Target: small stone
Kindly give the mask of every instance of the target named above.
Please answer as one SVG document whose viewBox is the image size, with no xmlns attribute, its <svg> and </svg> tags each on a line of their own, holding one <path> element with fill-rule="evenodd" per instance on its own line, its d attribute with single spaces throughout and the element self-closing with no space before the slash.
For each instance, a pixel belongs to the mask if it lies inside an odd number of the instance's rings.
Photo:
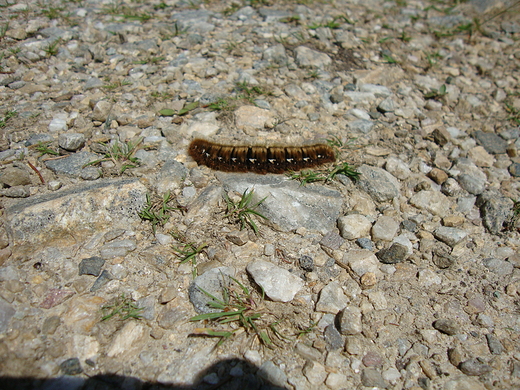
<svg viewBox="0 0 520 390">
<path fill-rule="evenodd" d="M 331 64 L 332 60 L 327 54 L 313 50 L 305 46 L 300 46 L 295 49 L 295 61 L 298 66 L 304 68 L 322 68 L 327 66 Z"/>
<path fill-rule="evenodd" d="M 3 333 L 7 331 L 9 324 L 9 322 L 14 315 L 16 314 L 16 310 L 5 300 L 0 297 L 0 333 Z"/>
<path fill-rule="evenodd" d="M 311 272 L 314 270 L 314 261 L 312 257 L 305 255 L 299 259 L 299 264 L 301 269 L 302 268 L 304 271 Z"/>
<path fill-rule="evenodd" d="M 339 329 L 342 335 L 353 335 L 361 333 L 363 329 L 362 326 L 362 315 L 361 311 L 358 307 L 354 306 L 347 306 L 340 312 L 338 316 L 339 324 Z"/>
<path fill-rule="evenodd" d="M 78 358 L 70 358 L 60 363 L 60 368 L 61 370 L 64 375 L 77 375 L 82 373 L 83 371 L 82 367 Z"/>
<path fill-rule="evenodd" d="M 31 181 L 30 174 L 26 171 L 22 169 L 14 167 L 8 167 L 3 170 L 2 176 L 0 176 L 0 182 L 9 187 L 30 185 Z"/>
<path fill-rule="evenodd" d="M 459 328 L 457 324 L 454 320 L 448 319 L 438 319 L 440 320 L 436 320 L 433 324 L 433 327 L 443 333 L 451 336 L 459 333 Z"/>
<path fill-rule="evenodd" d="M 379 267 L 380 262 L 379 262 L 377 257 L 370 251 L 365 249 L 355 250 L 346 251 L 342 259 L 336 261 L 344 267 L 349 267 L 358 277 L 362 277 L 365 273 L 369 272 L 373 272 L 376 276 L 381 274 Z"/>
<path fill-rule="evenodd" d="M 114 278 L 110 274 L 107 270 L 104 270 L 96 280 L 89 291 L 94 292 L 100 289 L 110 281 Z"/>
<path fill-rule="evenodd" d="M 320 292 L 319 300 L 316 304 L 316 311 L 324 312 L 326 313 L 337 314 L 341 310 L 346 307 L 348 303 L 348 299 L 344 293 L 341 287 L 337 282 L 333 281 L 326 285 Z"/>
<path fill-rule="evenodd" d="M 414 206 L 420 209 L 424 209 L 429 212 L 433 214 L 438 215 L 442 217 L 448 213 L 450 206 L 450 202 L 448 198 L 440 192 L 436 191 L 426 190 L 422 190 L 410 198 L 409 202 Z"/>
<path fill-rule="evenodd" d="M 467 232 L 463 230 L 457 228 L 451 227 L 441 226 L 434 231 L 434 236 L 441 241 L 452 247 L 453 247 L 463 240 L 467 236 Z"/>
<path fill-rule="evenodd" d="M 344 386 L 348 383 L 346 375 L 336 372 L 331 372 L 328 376 L 325 382 L 326 386 L 331 389 L 334 390 L 338 390 L 346 387 Z"/>
<path fill-rule="evenodd" d="M 361 248 L 366 249 L 370 251 L 372 251 L 374 247 L 374 244 L 371 239 L 367 238 L 360 238 L 356 240 L 356 242 Z"/>
<path fill-rule="evenodd" d="M 474 378 L 465 376 L 464 374 L 460 376 L 449 380 L 445 383 L 444 390 L 486 390 L 486 388 L 481 382 Z"/>
<path fill-rule="evenodd" d="M 105 262 L 105 260 L 97 256 L 84 259 L 80 262 L 79 269 L 79 275 L 88 275 L 99 276 L 102 268 Z"/>
<path fill-rule="evenodd" d="M 429 177 L 438 184 L 440 185 L 444 183 L 448 179 L 448 175 L 442 170 L 437 168 L 433 168 L 428 174 L 427 176 Z"/>
<path fill-rule="evenodd" d="M 40 307 L 45 309 L 49 309 L 62 303 L 76 293 L 71 290 L 67 290 L 63 289 L 53 288 L 48 291 L 43 301 L 40 305 Z"/>
<path fill-rule="evenodd" d="M 164 304 L 165 304 L 171 301 L 178 295 L 176 286 L 170 285 L 162 289 L 159 298 L 159 303 Z"/>
<path fill-rule="evenodd" d="M 495 162 L 495 158 L 490 154 L 482 146 L 478 146 L 469 150 L 468 156 L 477 166 L 482 167 L 492 167 Z"/>
<path fill-rule="evenodd" d="M 365 237 L 369 235 L 372 225 L 370 221 L 364 216 L 359 214 L 353 214 L 338 218 L 338 227 L 340 231 L 341 236 L 347 240 L 351 240 L 356 239 L 361 237 Z"/>
<path fill-rule="evenodd" d="M 320 241 L 320 244 L 325 247 L 334 250 L 338 250 L 345 241 L 340 235 L 335 232 L 331 231 L 324 236 L 323 237 Z"/>
<path fill-rule="evenodd" d="M 245 245 L 249 240 L 248 236 L 248 232 L 245 230 L 236 230 L 226 235 L 226 239 L 236 245 L 241 246 Z"/>
<path fill-rule="evenodd" d="M 507 141 L 502 138 L 496 134 L 492 133 L 487 133 L 480 131 L 475 131 L 474 136 L 477 140 L 485 149 L 488 153 L 495 154 L 501 154 L 506 153 L 507 147 L 508 146 Z"/>
<path fill-rule="evenodd" d="M 485 178 L 463 173 L 457 176 L 457 180 L 460 186 L 468 192 L 474 195 L 478 195 L 484 192 L 486 186 L 486 182 Z"/>
<path fill-rule="evenodd" d="M 284 388 L 285 388 L 287 381 L 287 376 L 282 369 L 277 366 L 270 360 L 263 362 L 260 367 L 257 375 L 269 382 L 270 384 Z"/>
<path fill-rule="evenodd" d="M 297 353 L 305 359 L 308 360 L 312 360 L 316 361 L 320 360 L 322 356 L 321 352 L 316 349 L 305 344 L 301 342 L 296 345 L 295 349 L 296 353 Z"/>
<path fill-rule="evenodd" d="M 502 354 L 504 349 L 502 344 L 498 338 L 495 335 L 491 334 L 486 334 L 486 337 L 488 345 L 490 352 L 494 355 L 498 355 Z"/>
<path fill-rule="evenodd" d="M 514 268 L 513 264 L 505 260 L 498 259 L 494 258 L 488 258 L 483 260 L 483 264 L 492 272 L 500 276 L 505 276 L 510 274 L 513 272 Z"/>
<path fill-rule="evenodd" d="M 327 344 L 326 349 L 329 351 L 336 350 L 342 348 L 344 344 L 343 340 L 340 333 L 339 332 L 333 324 L 326 326 L 324 333 L 324 338 Z"/>
<path fill-rule="evenodd" d="M 318 362 L 312 361 L 307 361 L 303 369 L 303 373 L 306 378 L 311 385 L 317 387 L 323 384 L 327 376 L 327 373 L 324 366 Z"/>
<path fill-rule="evenodd" d="M 438 145 L 443 146 L 447 144 L 447 143 L 451 141 L 451 135 L 445 128 L 441 127 L 436 129 L 432 132 L 432 134 L 434 140 Z"/>
<path fill-rule="evenodd" d="M 363 288 L 370 288 L 376 285 L 377 283 L 377 276 L 372 272 L 367 272 L 360 278 L 360 282 Z"/>
<path fill-rule="evenodd" d="M 443 218 L 443 225 L 447 227 L 457 227 L 463 225 L 465 221 L 465 218 L 460 216 L 448 216 Z"/>
<path fill-rule="evenodd" d="M 298 291 L 300 291 L 304 284 L 302 280 L 288 271 L 273 264 L 262 260 L 258 260 L 250 263 L 246 266 L 247 271 L 258 285 L 262 287 L 268 297 L 275 301 L 284 302 L 288 302 L 292 300 Z"/>
<path fill-rule="evenodd" d="M 54 334 L 61 323 L 61 320 L 59 316 L 50 316 L 45 319 L 42 325 L 42 326 L 41 330 L 43 334 L 47 334 L 50 335 Z"/>
<path fill-rule="evenodd" d="M 92 113 L 92 120 L 101 122 L 105 122 L 106 121 L 112 107 L 112 103 L 109 102 L 105 100 L 100 100 L 102 101 L 97 102 L 94 107 Z"/>
<path fill-rule="evenodd" d="M 514 203 L 511 199 L 507 198 L 500 194 L 493 191 L 487 191 L 478 197 L 478 202 L 483 223 L 490 233 L 497 234 L 502 231 L 504 224 L 510 217 L 512 208 Z"/>
<path fill-rule="evenodd" d="M 387 241 L 391 241 L 396 235 L 399 228 L 399 224 L 394 218 L 387 216 L 381 216 L 373 226 L 371 231 L 372 235 L 372 240 L 376 241 L 380 240 Z"/>
<path fill-rule="evenodd" d="M 515 177 L 520 177 L 520 163 L 517 163 L 515 162 L 508 167 L 508 170 L 511 175 Z"/>
<path fill-rule="evenodd" d="M 388 385 L 383 378 L 380 372 L 374 369 L 367 368 L 362 370 L 361 377 L 361 382 L 363 386 L 370 387 L 376 387 L 385 389 L 388 388 Z"/>
<path fill-rule="evenodd" d="M 456 348 L 452 348 L 448 349 L 448 358 L 450 362 L 453 366 L 458 367 L 459 365 L 462 361 L 462 354 L 459 348 L 455 347 Z"/>
<path fill-rule="evenodd" d="M 363 364 L 367 367 L 381 367 L 383 364 L 383 360 L 381 356 L 377 353 L 372 351 L 369 351 L 362 359 Z"/>
<path fill-rule="evenodd" d="M 140 352 L 141 346 L 146 337 L 146 331 L 145 327 L 136 321 L 129 321 L 115 334 L 110 345 L 109 345 L 106 353 L 108 357 L 114 357 L 122 355 L 129 355 L 133 352 L 136 353 Z"/>
<path fill-rule="evenodd" d="M 394 264 L 399 263 L 403 261 L 407 258 L 408 254 L 408 249 L 405 245 L 395 242 L 388 248 L 381 249 L 376 255 L 380 262 L 387 264 Z"/>
<path fill-rule="evenodd" d="M 135 240 L 129 239 L 123 239 L 125 240 L 114 241 L 104 244 L 100 249 L 100 257 L 106 260 L 111 259 L 117 257 L 124 257 L 130 252 L 136 249 L 137 246 Z"/>
<path fill-rule="evenodd" d="M 58 143 L 60 147 L 68 151 L 74 152 L 82 148 L 85 144 L 85 138 L 84 134 L 78 133 L 66 133 L 60 135 L 58 139 Z"/>
<path fill-rule="evenodd" d="M 469 376 L 479 376 L 491 372 L 492 370 L 491 366 L 487 365 L 488 364 L 483 363 L 476 358 L 466 360 L 459 365 L 459 369 L 465 374 Z"/>
<path fill-rule="evenodd" d="M 165 306 L 157 319 L 157 323 L 161 328 L 168 329 L 175 329 L 178 325 L 179 321 L 186 319 L 187 315 L 186 311 L 184 309 L 176 307 L 171 307 Z"/>
<path fill-rule="evenodd" d="M 30 190 L 28 186 L 13 186 L 15 187 L 10 187 L 0 191 L 0 195 L 2 195 L 11 198 L 26 198 L 30 196 Z"/>
<path fill-rule="evenodd" d="M 397 178 L 401 180 L 405 180 L 411 175 L 411 171 L 406 163 L 396 157 L 390 156 L 387 160 L 385 166 L 385 170 Z"/>
<path fill-rule="evenodd" d="M 247 129 L 251 128 L 256 129 L 263 129 L 267 126 L 272 126 L 275 120 L 274 115 L 271 111 L 263 109 L 258 107 L 250 106 L 242 106 L 234 112 L 236 126 L 240 129 Z"/>
<path fill-rule="evenodd" d="M 212 295 L 218 299 L 222 300 L 225 289 L 232 281 L 230 277 L 234 277 L 234 270 L 229 267 L 216 267 L 218 268 L 213 268 L 196 277 L 188 288 L 189 298 L 196 311 L 200 314 L 210 313 L 219 311 L 219 310 L 211 306 L 212 299 L 205 294 L 204 291 Z"/>
<path fill-rule="evenodd" d="M 378 111 L 382 113 L 393 112 L 395 111 L 396 105 L 394 101 L 390 96 L 382 101 L 381 102 L 377 107 Z"/>
<path fill-rule="evenodd" d="M 57 118 L 52 119 L 48 126 L 49 133 L 50 132 L 60 132 L 67 131 L 68 129 L 66 118 L 59 117 L 55 117 Z"/>
<path fill-rule="evenodd" d="M 400 186 L 398 180 L 388 172 L 380 168 L 365 165 L 361 165 L 357 170 L 360 174 L 360 178 L 357 183 L 359 187 L 369 194 L 375 201 L 384 202 L 399 196 L 400 192 Z"/>
</svg>

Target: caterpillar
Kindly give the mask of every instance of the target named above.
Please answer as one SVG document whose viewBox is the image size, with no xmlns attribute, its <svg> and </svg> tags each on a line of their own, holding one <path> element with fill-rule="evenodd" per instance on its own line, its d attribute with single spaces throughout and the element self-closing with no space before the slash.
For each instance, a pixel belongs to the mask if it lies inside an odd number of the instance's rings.
<svg viewBox="0 0 520 390">
<path fill-rule="evenodd" d="M 334 149 L 325 144 L 318 144 L 298 146 L 235 146 L 216 143 L 201 139 L 194 139 L 190 144 L 188 150 L 189 155 L 200 165 L 205 165 L 212 169 L 230 172 L 252 172 L 260 174 L 273 173 L 277 174 L 289 171 L 296 171 L 335 161 Z"/>
</svg>

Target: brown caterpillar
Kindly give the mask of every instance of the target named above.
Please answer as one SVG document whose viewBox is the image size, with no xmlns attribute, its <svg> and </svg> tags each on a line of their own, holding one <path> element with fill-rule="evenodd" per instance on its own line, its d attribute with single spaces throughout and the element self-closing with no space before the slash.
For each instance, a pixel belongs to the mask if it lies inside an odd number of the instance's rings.
<svg viewBox="0 0 520 390">
<path fill-rule="evenodd" d="M 200 165 L 205 165 L 213 169 L 229 172 L 252 172 L 261 174 L 272 173 L 283 173 L 287 171 L 296 171 L 335 161 L 335 155 L 333 150 L 329 145 L 319 144 L 300 146 L 236 146 L 220 144 L 201 139 L 194 139 L 190 144 L 188 151 L 189 155 Z"/>
</svg>

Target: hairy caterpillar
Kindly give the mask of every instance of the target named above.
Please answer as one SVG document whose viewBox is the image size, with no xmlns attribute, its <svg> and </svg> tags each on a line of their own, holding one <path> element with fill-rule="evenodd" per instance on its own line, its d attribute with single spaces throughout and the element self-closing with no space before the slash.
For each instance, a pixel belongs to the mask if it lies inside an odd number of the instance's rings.
<svg viewBox="0 0 520 390">
<path fill-rule="evenodd" d="M 287 171 L 296 171 L 335 161 L 335 155 L 333 149 L 325 144 L 318 144 L 299 146 L 237 146 L 214 143 L 203 139 L 194 139 L 190 144 L 188 151 L 189 155 L 200 165 L 205 165 L 213 169 L 229 172 L 252 172 L 261 174 L 272 173 L 283 173 Z"/>
</svg>

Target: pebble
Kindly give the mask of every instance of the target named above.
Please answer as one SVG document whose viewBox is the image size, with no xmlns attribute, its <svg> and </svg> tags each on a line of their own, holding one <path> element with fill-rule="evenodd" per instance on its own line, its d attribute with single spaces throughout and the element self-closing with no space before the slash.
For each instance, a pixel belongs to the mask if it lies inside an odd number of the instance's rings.
<svg viewBox="0 0 520 390">
<path fill-rule="evenodd" d="M 286 386 L 287 380 L 287 375 L 277 366 L 270 360 L 266 360 L 259 368 L 258 375 L 266 380 L 273 385 L 282 387 L 282 388 Z"/>
<path fill-rule="evenodd" d="M 92 286 L 90 290 L 92 292 L 96 291 L 100 289 L 113 279 L 112 275 L 106 270 L 103 270 Z"/>
<path fill-rule="evenodd" d="M 384 379 L 379 371 L 374 369 L 367 368 L 362 370 L 361 375 L 361 382 L 363 386 L 370 387 L 374 387 L 386 389 L 388 385 Z"/>
<path fill-rule="evenodd" d="M 475 137 L 488 153 L 495 154 L 501 154 L 506 153 L 507 145 L 507 141 L 497 135 L 493 133 L 489 133 L 478 130 L 474 134 Z"/>
<path fill-rule="evenodd" d="M 262 287 L 268 297 L 275 301 L 286 302 L 291 301 L 294 297 L 302 288 L 304 284 L 302 280 L 288 271 L 282 268 L 276 266 L 271 263 L 262 260 L 258 260 L 248 264 L 246 268 L 248 272 L 258 285 Z"/>
<path fill-rule="evenodd" d="M 21 186 L 30 185 L 31 183 L 31 179 L 30 174 L 26 171 L 22 169 L 13 167 L 8 167 L 4 169 L 2 174 L 0 177 L 0 182 L 9 187 Z"/>
<path fill-rule="evenodd" d="M 16 311 L 10 304 L 0 297 L 0 332 L 4 333 L 5 332 L 7 331 L 9 324 L 10 319 L 16 314 Z"/>
<path fill-rule="evenodd" d="M 339 322 L 339 329 L 342 335 L 355 335 L 361 333 L 363 329 L 362 322 L 362 315 L 361 311 L 358 307 L 354 306 L 348 306 L 341 310 L 338 316 Z"/>
<path fill-rule="evenodd" d="M 486 338 L 490 352 L 494 355 L 499 355 L 503 353 L 504 349 L 502 344 L 498 338 L 495 335 L 491 334 L 486 334 Z"/>
<path fill-rule="evenodd" d="M 80 262 L 79 269 L 79 275 L 88 275 L 99 276 L 101 272 L 103 266 L 105 262 L 105 260 L 97 256 L 84 259 Z"/>
<path fill-rule="evenodd" d="M 438 319 L 440 320 L 436 320 L 433 324 L 433 327 L 441 332 L 451 336 L 455 335 L 459 333 L 459 328 L 456 322 L 450 319 Z"/>
<path fill-rule="evenodd" d="M 382 249 L 375 254 L 381 263 L 388 264 L 394 264 L 399 263 L 403 261 L 407 258 L 408 254 L 408 248 L 404 245 L 400 243 L 395 242 L 388 248 Z"/>
<path fill-rule="evenodd" d="M 464 374 L 471 376 L 479 376 L 491 372 L 492 370 L 491 366 L 482 362 L 477 358 L 472 358 L 460 363 L 459 368 Z"/>
<path fill-rule="evenodd" d="M 324 382 L 327 377 L 327 373 L 324 366 L 318 362 L 312 361 L 307 361 L 303 369 L 303 373 L 307 379 L 309 383 L 313 386 L 319 386 Z"/>
<path fill-rule="evenodd" d="M 467 237 L 467 232 L 461 229 L 445 226 L 441 226 L 434 231 L 434 236 L 441 241 L 450 246 L 453 247 L 459 243 L 465 238 Z"/>
<path fill-rule="evenodd" d="M 330 351 L 336 350 L 342 348 L 344 344 L 344 342 L 339 332 L 333 324 L 326 326 L 324 333 L 324 338 L 327 344 L 327 350 Z"/>
<path fill-rule="evenodd" d="M 399 194 L 400 186 L 396 178 L 386 171 L 380 168 L 368 166 L 369 165 L 362 165 L 356 170 L 361 174 L 358 183 L 359 187 L 368 193 L 375 201 L 382 202 L 390 200 L 398 196 Z"/>
<path fill-rule="evenodd" d="M 79 361 L 79 359 L 74 357 L 75 358 L 70 358 L 64 361 L 60 364 L 60 368 L 63 374 L 66 375 L 76 375 L 80 374 L 84 371 L 83 370 Z"/>
<path fill-rule="evenodd" d="M 394 218 L 386 216 L 381 216 L 372 227 L 371 234 L 372 232 L 372 240 L 377 241 L 377 240 L 390 241 L 395 237 L 399 228 L 399 224 Z"/>
<path fill-rule="evenodd" d="M 372 227 L 371 222 L 365 216 L 358 214 L 353 214 L 338 218 L 338 227 L 340 231 L 341 237 L 342 237 L 348 240 L 353 240 L 359 238 L 368 236 Z"/>
<path fill-rule="evenodd" d="M 58 143 L 60 147 L 68 151 L 74 152 L 82 148 L 85 144 L 85 138 L 84 134 L 80 133 L 66 133 L 60 135 L 58 139 Z"/>
</svg>

